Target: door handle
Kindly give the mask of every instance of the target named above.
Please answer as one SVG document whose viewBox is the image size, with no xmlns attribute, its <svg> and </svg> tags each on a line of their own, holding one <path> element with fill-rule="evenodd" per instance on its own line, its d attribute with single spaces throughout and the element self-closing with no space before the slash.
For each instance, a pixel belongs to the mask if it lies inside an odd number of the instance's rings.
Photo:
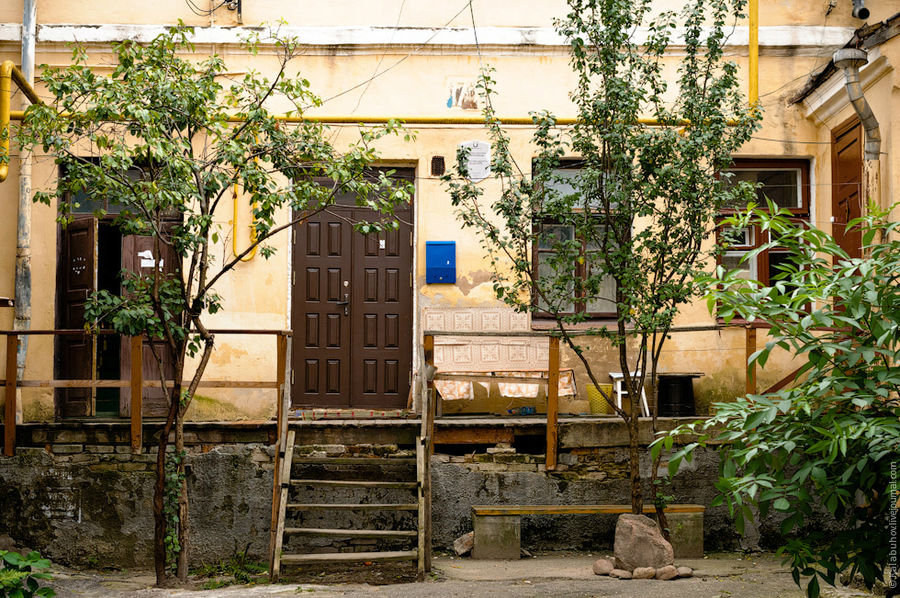
<svg viewBox="0 0 900 598">
<path fill-rule="evenodd" d="M 344 293 L 344 300 L 336 303 L 336 305 L 344 307 L 344 315 L 347 316 L 349 315 L 349 304 L 350 302 L 349 297 L 349 293 Z"/>
</svg>

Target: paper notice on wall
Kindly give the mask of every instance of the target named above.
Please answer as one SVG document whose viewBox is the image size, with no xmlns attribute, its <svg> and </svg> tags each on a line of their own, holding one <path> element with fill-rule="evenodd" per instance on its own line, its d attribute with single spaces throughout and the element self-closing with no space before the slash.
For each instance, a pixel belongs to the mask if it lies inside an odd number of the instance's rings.
<svg viewBox="0 0 900 598">
<path fill-rule="evenodd" d="M 152 251 L 148 249 L 140 252 L 136 255 L 140 258 L 140 268 L 152 268 L 156 267 L 156 261 L 153 256 Z M 162 268 L 164 262 L 160 261 L 159 267 Z"/>
<path fill-rule="evenodd" d="M 474 140 L 459 144 L 460 149 L 468 150 L 468 157 L 467 170 L 469 180 L 473 182 L 480 182 L 489 176 L 491 172 L 490 163 L 491 159 L 490 148 L 490 144 L 485 141 Z"/>
</svg>

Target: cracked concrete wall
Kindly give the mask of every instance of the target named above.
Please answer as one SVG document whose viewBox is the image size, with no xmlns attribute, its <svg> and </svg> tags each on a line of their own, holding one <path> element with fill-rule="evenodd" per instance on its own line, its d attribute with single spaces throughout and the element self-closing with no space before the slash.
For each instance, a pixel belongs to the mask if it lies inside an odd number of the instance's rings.
<svg viewBox="0 0 900 598">
<path fill-rule="evenodd" d="M 0 459 L 0 537 L 8 534 L 19 548 L 37 549 L 55 561 L 68 565 L 125 567 L 148 566 L 152 563 L 152 504 L 155 455 L 132 455 L 125 446 L 54 444 L 52 453 L 36 447 L 21 448 L 17 457 Z M 435 454 L 433 461 L 433 544 L 436 549 L 450 549 L 454 539 L 472 529 L 471 505 L 480 504 L 622 504 L 629 495 L 627 448 L 606 446 L 565 450 L 560 453 L 558 471 L 546 473 L 543 455 L 520 453 L 510 447 L 482 449 L 463 455 Z M 191 560 L 193 564 L 216 562 L 248 547 L 249 557 L 265 561 L 268 552 L 274 450 L 269 445 L 253 443 L 218 446 L 207 451 L 191 446 L 188 479 L 191 502 Z M 559 515 L 522 517 L 522 547 L 531 550 L 597 550 L 611 548 L 616 520 L 615 516 Z M 736 532 L 724 507 L 708 508 L 704 518 L 706 550 L 771 547 L 779 540 L 778 519 L 769 516 L 742 538 Z M 718 455 L 712 450 L 699 450 L 692 463 L 684 463 L 667 492 L 677 502 L 709 505 L 716 495 L 713 485 L 718 473 Z M 355 513 L 345 521 L 340 513 L 315 512 L 302 521 L 307 527 L 415 529 L 415 514 Z M 369 445 L 314 445 L 296 448 L 297 455 L 313 450 L 332 456 L 407 456 L 409 446 Z M 300 552 L 389 549 L 373 541 L 347 542 L 326 538 L 291 547 Z M 361 499 L 336 491 L 309 499 L 313 502 L 353 502 Z M 401 497 L 383 495 L 366 497 L 372 502 L 406 502 Z M 642 475 L 649 474 L 649 457 L 642 459 Z M 835 523 L 824 517 L 818 527 L 831 528 Z"/>
<path fill-rule="evenodd" d="M 153 515 L 152 508 L 155 455 L 130 455 L 128 447 L 89 446 L 79 453 L 56 452 L 52 454 L 38 448 L 20 448 L 17 457 L 0 459 L 0 535 L 9 535 L 18 547 L 40 550 L 44 555 L 65 564 L 111 567 L 132 567 L 152 564 Z M 245 445 L 218 447 L 205 453 L 190 454 L 188 458 L 188 477 L 192 533 L 191 554 L 193 563 L 218 561 L 250 545 L 250 554 L 265 555 L 268 549 L 272 491 L 273 451 L 270 447 Z"/>
</svg>

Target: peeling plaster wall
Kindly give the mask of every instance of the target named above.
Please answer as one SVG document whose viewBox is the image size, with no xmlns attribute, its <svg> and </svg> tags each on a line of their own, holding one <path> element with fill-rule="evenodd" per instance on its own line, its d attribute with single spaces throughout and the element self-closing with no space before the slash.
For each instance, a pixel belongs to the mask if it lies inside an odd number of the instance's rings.
<svg viewBox="0 0 900 598">
<path fill-rule="evenodd" d="M 399 28 L 395 26 L 401 0 L 381 0 L 363 4 L 321 0 L 297 5 L 268 0 L 245 3 L 244 24 L 249 27 L 283 16 L 310 45 L 295 65 L 320 96 L 329 98 L 369 78 L 379 65 L 398 65 L 361 89 L 333 98 L 315 112 L 319 114 L 374 114 L 396 116 L 472 116 L 478 112 L 446 105 L 453 89 L 475 80 L 482 61 L 496 68 L 498 114 L 520 116 L 544 107 L 563 117 L 574 114 L 567 93 L 574 83 L 565 46 L 551 31 L 553 17 L 565 13 L 563 0 L 483 3 L 475 6 L 483 54 L 481 62 L 475 52 L 467 11 L 451 19 L 460 7 L 427 3 L 406 3 Z M 765 114 L 762 128 L 741 152 L 742 156 L 811 158 L 816 224 L 827 223 L 830 215 L 829 129 L 850 113 L 847 106 L 824 120 L 786 102 L 817 66 L 861 24 L 850 16 L 850 2 L 839 2 L 826 21 L 820 4 L 761 0 L 760 91 Z M 420 340 L 426 314 L 505 309 L 493 293 L 489 263 L 472 232 L 458 227 L 447 193 L 428 169 L 432 156 L 444 156 L 449 167 L 459 143 L 487 137 L 481 126 L 416 126 L 416 141 L 408 143 L 388 138 L 378 145 L 387 163 L 416 165 L 416 263 L 414 267 L 419 323 L 410 333 Z M 276 61 L 265 45 L 258 56 L 249 56 L 233 43 L 240 33 L 234 12 L 222 8 L 206 19 L 191 14 L 181 0 L 162 0 L 149 13 L 120 2 L 79 0 L 39 4 L 37 64 L 67 65 L 71 54 L 64 41 L 76 37 L 88 42 L 90 59 L 100 72 L 107 72 L 111 57 L 104 40 L 152 33 L 152 28 L 182 20 L 199 28 L 197 54 L 219 52 L 235 75 L 251 69 L 271 73 Z M 286 234 L 272 243 L 278 252 L 272 259 L 255 258 L 224 278 L 217 289 L 224 299 L 224 310 L 208 319 L 209 326 L 221 328 L 289 328 L 290 243 Z M 706 373 L 695 384 L 700 405 L 730 398 L 743 391 L 743 331 L 674 334 L 662 361 L 665 368 Z M 57 226 L 54 206 L 35 205 L 33 213 L 33 328 L 54 328 Z M 207 379 L 275 380 L 275 338 L 219 336 Z M 195 419 L 250 419 L 270 417 L 274 412 L 274 391 L 208 389 L 188 414 Z M 880 48 L 891 73 L 866 90 L 881 124 L 885 152 L 891 152 L 892 129 L 900 124 L 893 112 L 898 39 Z M 13 293 L 15 184 L 0 185 L 0 273 L 0 296 Z M 424 247 L 427 240 L 457 241 L 457 285 L 425 285 Z M 21 0 L 0 5 L 0 58 L 18 61 Z M 29 341 L 26 379 L 52 378 L 53 342 L 47 337 Z M 45 389 L 23 389 L 24 420 L 43 421 L 53 418 L 53 393 Z M 534 152 L 527 127 L 510 127 L 511 151 L 519 164 L 529 164 Z M 55 166 L 38 153 L 34 167 L 33 189 L 48 190 L 55 185 Z M 590 354 L 601 376 L 620 369 L 609 348 L 591 340 Z M 683 308 L 677 326 L 713 324 L 703 301 Z M 228 208 L 219 216 L 224 238 L 215 255 L 220 260 L 231 254 L 231 227 L 235 217 Z M 748 64 L 742 24 L 730 41 L 729 52 L 744 73 Z M 759 374 L 761 388 L 796 366 L 778 358 Z M 883 193 L 889 197 L 900 173 L 889 154 L 882 162 Z M 872 5 L 872 24 L 900 9 L 895 1 Z M 584 391 L 585 377 L 573 355 L 563 352 L 563 366 L 575 367 L 578 387 Z M 339 146 L 355 137 L 355 127 L 336 126 L 335 139 Z M 12 328 L 13 311 L 0 308 L 0 329 Z M 583 396 L 562 408 L 581 413 L 587 406 Z M 500 192 L 496 183 L 484 181 L 486 201 Z M 10 180 L 16 180 L 18 147 L 13 146 Z M 673 73 L 676 57 L 667 58 L 666 70 Z M 248 213 L 238 213 L 238 223 L 246 223 Z M 527 350 L 541 352 L 538 341 Z"/>
</svg>

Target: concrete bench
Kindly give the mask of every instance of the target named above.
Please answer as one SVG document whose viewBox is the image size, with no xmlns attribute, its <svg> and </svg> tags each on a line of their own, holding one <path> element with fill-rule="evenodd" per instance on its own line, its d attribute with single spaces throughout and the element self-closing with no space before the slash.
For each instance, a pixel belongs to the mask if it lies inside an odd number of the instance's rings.
<svg viewBox="0 0 900 598">
<path fill-rule="evenodd" d="M 472 505 L 474 533 L 473 559 L 519 559 L 521 550 L 521 516 L 526 515 L 613 514 L 631 513 L 631 505 Z M 669 525 L 671 540 L 676 558 L 703 558 L 703 524 L 704 506 L 693 504 L 672 504 L 665 509 Z M 652 516 L 655 512 L 655 506 L 644 505 L 644 514 Z"/>
</svg>

